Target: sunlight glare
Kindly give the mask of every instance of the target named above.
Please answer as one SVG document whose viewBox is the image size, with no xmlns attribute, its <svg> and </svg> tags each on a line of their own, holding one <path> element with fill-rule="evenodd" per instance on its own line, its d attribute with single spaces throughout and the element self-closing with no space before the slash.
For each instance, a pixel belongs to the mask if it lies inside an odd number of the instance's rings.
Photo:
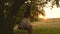
<svg viewBox="0 0 60 34">
<path fill-rule="evenodd" d="M 47 5 L 43 8 L 45 12 L 46 16 L 44 17 L 49 18 L 60 18 L 60 7 L 58 7 L 57 9 L 56 4 L 52 6 L 54 7 L 52 8 L 50 3 L 47 3 L 49 4 L 45 4 Z M 42 16 L 40 16 L 40 18 L 45 18 Z"/>
</svg>

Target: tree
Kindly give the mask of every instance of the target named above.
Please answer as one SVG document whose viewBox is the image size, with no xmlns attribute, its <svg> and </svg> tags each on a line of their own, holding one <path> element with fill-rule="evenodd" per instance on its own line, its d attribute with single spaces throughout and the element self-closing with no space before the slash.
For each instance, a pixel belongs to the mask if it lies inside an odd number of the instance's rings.
<svg viewBox="0 0 60 34">
<path fill-rule="evenodd" d="M 55 0 L 56 1 L 56 5 L 58 8 L 59 4 L 59 0 Z"/>
<path fill-rule="evenodd" d="M 20 9 L 17 15 L 18 15 L 17 22 L 18 22 L 18 25 L 23 18 L 24 16 L 24 14 L 26 11 L 30 11 L 30 15 L 32 19 L 34 20 L 35 18 L 38 17 L 38 16 L 41 13 L 42 15 L 46 15 L 44 14 L 44 11 L 40 11 L 38 10 L 38 7 L 37 7 L 38 5 L 40 6 L 40 4 L 38 4 L 36 2 L 38 2 L 37 0 L 28 0 L 26 1 L 27 2 L 20 6 Z M 27 6 L 30 6 L 30 10 L 27 10 Z M 42 1 L 39 1 L 39 3 Z M 29 7 L 28 7 L 29 8 Z M 28 13 L 27 13 L 28 14 Z M 38 18 L 37 19 L 38 19 Z"/>
<path fill-rule="evenodd" d="M 10 1 L 6 0 L 0 0 L 0 34 L 13 34 L 13 29 L 16 18 L 18 10 L 19 10 L 19 6 L 23 4 L 25 1 L 26 0 L 8 0 Z M 7 9 L 6 9 L 8 13 L 5 20 L 5 13 L 3 11 L 5 10 L 6 6 L 7 6 Z M 8 7 L 8 5 L 3 5 L 7 2 L 9 2 L 6 4 L 9 4 L 11 1 L 11 6 Z"/>
<path fill-rule="evenodd" d="M 38 18 L 39 14 L 43 14 L 41 15 L 45 16 L 44 12 L 46 11 L 43 11 L 43 9 L 42 10 L 40 8 L 42 7 L 43 8 L 44 3 L 45 2 L 47 1 L 43 0 L 45 1 L 39 0 L 32 0 L 32 13 L 35 19 L 36 17 L 38 20 L 37 16 Z"/>
</svg>

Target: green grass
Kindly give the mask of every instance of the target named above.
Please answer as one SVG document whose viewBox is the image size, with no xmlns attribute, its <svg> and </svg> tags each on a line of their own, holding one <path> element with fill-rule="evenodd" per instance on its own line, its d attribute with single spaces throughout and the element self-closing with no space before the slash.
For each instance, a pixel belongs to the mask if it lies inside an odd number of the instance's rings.
<svg viewBox="0 0 60 34">
<path fill-rule="evenodd" d="M 14 29 L 14 34 L 26 34 L 27 31 L 26 30 L 22 30 L 16 29 L 15 31 Z"/>
<path fill-rule="evenodd" d="M 60 34 L 60 28 L 51 27 L 47 28 L 49 27 L 40 27 L 42 28 L 39 27 L 35 28 L 34 33 L 35 34 Z"/>
<path fill-rule="evenodd" d="M 58 28 L 52 27 L 35 27 L 34 32 L 34 34 L 60 34 L 60 28 L 56 27 Z M 18 32 L 23 32 L 24 33 L 28 31 L 22 30 L 15 30 L 15 34 L 20 33 Z"/>
</svg>

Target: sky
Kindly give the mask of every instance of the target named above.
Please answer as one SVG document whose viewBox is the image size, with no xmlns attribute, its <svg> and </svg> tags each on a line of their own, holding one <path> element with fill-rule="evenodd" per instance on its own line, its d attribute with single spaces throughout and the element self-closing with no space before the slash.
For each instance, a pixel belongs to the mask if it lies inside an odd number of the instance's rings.
<svg viewBox="0 0 60 34">
<path fill-rule="evenodd" d="M 45 12 L 46 16 L 44 17 L 41 15 L 39 15 L 39 18 L 60 18 L 60 7 L 57 8 L 55 3 L 55 6 L 54 4 L 52 9 L 51 5 L 52 7 L 51 3 L 47 3 L 49 4 L 45 4 L 47 5 L 43 8 Z"/>
</svg>

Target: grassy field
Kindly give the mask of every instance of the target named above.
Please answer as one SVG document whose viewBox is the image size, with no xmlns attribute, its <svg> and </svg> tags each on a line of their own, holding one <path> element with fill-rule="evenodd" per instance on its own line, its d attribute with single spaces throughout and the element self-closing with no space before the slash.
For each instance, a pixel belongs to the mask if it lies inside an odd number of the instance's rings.
<svg viewBox="0 0 60 34">
<path fill-rule="evenodd" d="M 37 34 L 60 34 L 60 28 L 50 27 L 51 28 L 45 27 L 35 27 L 34 32 L 32 33 Z M 15 30 L 15 34 L 26 34 L 27 31 L 23 30 Z"/>
<path fill-rule="evenodd" d="M 53 27 L 35 27 L 34 32 L 34 34 L 60 34 L 60 28 L 58 27 L 59 28 Z"/>
<path fill-rule="evenodd" d="M 43 21 L 40 21 L 32 23 L 34 30 L 34 32 L 32 33 L 37 34 L 60 34 L 60 20 L 59 22 L 60 19 L 50 19 L 46 21 L 41 20 Z M 14 34 L 24 34 L 28 31 L 24 30 L 16 30 L 15 29 Z"/>
</svg>

